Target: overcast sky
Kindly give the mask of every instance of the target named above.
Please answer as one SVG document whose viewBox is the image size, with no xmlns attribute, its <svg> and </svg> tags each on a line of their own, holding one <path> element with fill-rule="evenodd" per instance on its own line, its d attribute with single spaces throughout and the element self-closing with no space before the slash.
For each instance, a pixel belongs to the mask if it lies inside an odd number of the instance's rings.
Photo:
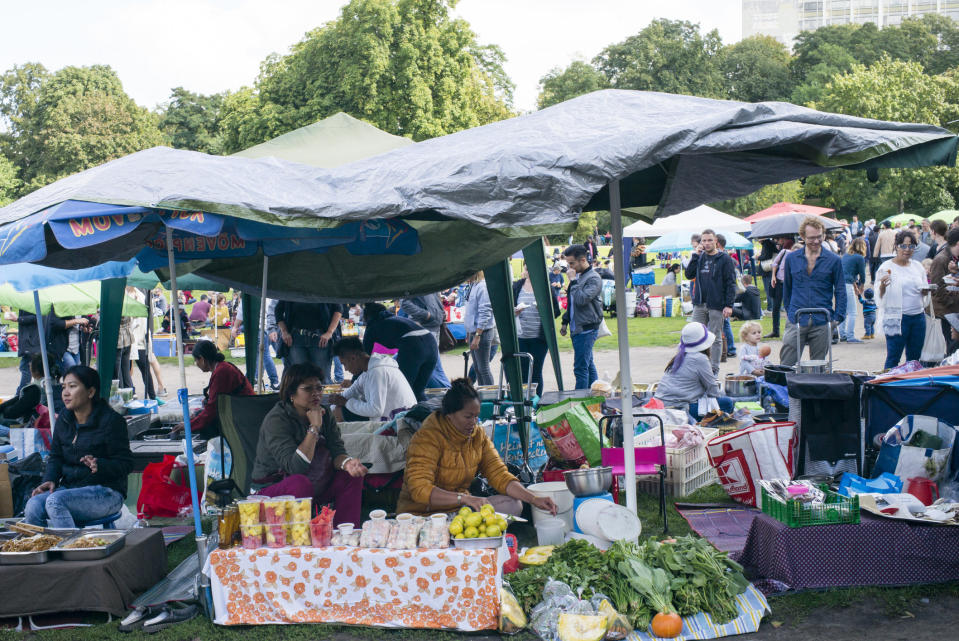
<svg viewBox="0 0 959 641">
<path fill-rule="evenodd" d="M 284 53 L 308 31 L 336 17 L 344 0 L 43 0 L 5 4 L 3 11 L 3 32 L 0 36 L 0 71 L 28 61 L 38 61 L 53 71 L 67 65 L 107 64 L 117 71 L 126 91 L 140 104 L 152 108 L 168 99 L 171 87 L 181 86 L 198 93 L 213 93 L 253 84 L 261 61 L 272 52 Z M 661 17 L 699 22 L 704 32 L 717 27 L 725 43 L 738 41 L 741 29 L 740 0 L 461 0 L 454 12 L 471 23 L 481 43 L 499 44 L 508 58 L 506 69 L 516 85 L 514 107 L 523 111 L 535 108 L 538 80 L 553 67 L 564 66 L 576 58 L 590 59 L 606 46 L 640 31 L 652 19 Z"/>
</svg>

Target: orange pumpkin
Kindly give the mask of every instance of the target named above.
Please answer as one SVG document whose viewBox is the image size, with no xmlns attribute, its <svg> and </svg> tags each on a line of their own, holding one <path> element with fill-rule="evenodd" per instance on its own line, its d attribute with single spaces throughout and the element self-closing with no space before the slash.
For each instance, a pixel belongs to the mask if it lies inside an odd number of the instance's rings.
<svg viewBox="0 0 959 641">
<path fill-rule="evenodd" d="M 651 630 L 654 635 L 663 638 L 673 638 L 679 635 L 683 629 L 683 622 L 681 617 L 675 613 L 667 613 L 659 612 L 653 618 L 651 624 Z"/>
</svg>

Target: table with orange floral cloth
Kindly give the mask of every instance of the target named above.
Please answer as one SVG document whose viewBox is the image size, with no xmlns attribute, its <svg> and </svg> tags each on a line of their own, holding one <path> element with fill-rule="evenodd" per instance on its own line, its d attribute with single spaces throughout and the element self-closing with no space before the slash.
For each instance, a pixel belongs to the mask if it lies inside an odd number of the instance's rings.
<svg viewBox="0 0 959 641">
<path fill-rule="evenodd" d="M 255 550 L 239 548 L 213 551 L 209 556 L 204 572 L 210 576 L 215 612 L 214 623 L 225 625 L 256 624 L 335 623 L 388 627 L 454 629 L 469 631 L 498 628 L 499 591 L 502 581 L 502 563 L 497 549 L 465 550 L 461 549 L 397 550 L 370 548 L 338 547 L 289 547 L 278 549 L 263 548 Z"/>
</svg>

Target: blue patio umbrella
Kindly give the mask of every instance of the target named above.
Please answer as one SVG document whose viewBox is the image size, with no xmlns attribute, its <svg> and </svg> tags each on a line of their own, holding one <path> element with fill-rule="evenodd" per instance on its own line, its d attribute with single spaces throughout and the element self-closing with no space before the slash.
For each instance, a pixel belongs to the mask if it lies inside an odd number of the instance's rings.
<svg viewBox="0 0 959 641">
<path fill-rule="evenodd" d="M 48 232 L 59 249 L 84 251 L 83 262 L 89 264 L 92 255 L 124 259 L 118 264 L 96 266 L 89 269 L 101 278 L 124 277 L 132 271 L 134 263 L 145 271 L 168 266 L 173 294 L 173 317 L 181 382 L 177 397 L 183 408 L 185 442 L 192 442 L 192 437 L 176 282 L 176 262 L 256 256 L 260 252 L 264 258 L 264 290 L 269 256 L 298 252 L 323 252 L 340 245 L 354 255 L 392 254 L 411 255 L 420 251 L 417 232 L 401 220 L 377 220 L 353 221 L 334 227 L 314 228 L 273 225 L 248 219 L 207 212 L 129 206 L 67 199 L 0 227 L 0 265 L 42 261 L 48 258 Z M 196 495 L 197 486 L 192 448 L 186 447 L 186 451 L 195 529 L 199 549 L 205 544 Z M 41 345 L 45 342 L 42 325 L 38 323 Z M 258 373 L 262 364 L 258 355 Z M 39 298 L 34 296 L 39 311 Z"/>
<path fill-rule="evenodd" d="M 652 253 L 678 251 L 684 251 L 692 249 L 691 240 L 691 235 L 689 231 L 674 231 L 666 234 L 647 246 L 647 252 Z M 736 232 L 718 230 L 716 231 L 721 234 L 726 238 L 726 249 L 750 249 L 754 246 L 752 242 Z"/>
</svg>

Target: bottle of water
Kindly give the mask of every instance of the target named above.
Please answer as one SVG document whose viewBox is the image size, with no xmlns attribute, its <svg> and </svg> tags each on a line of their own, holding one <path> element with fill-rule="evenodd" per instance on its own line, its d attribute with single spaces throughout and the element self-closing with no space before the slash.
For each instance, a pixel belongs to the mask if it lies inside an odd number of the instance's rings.
<svg viewBox="0 0 959 641">
<path fill-rule="evenodd" d="M 149 524 L 143 512 L 138 512 L 137 516 L 137 520 L 133 527 L 134 529 L 138 529 L 145 528 L 149 527 Z"/>
</svg>

